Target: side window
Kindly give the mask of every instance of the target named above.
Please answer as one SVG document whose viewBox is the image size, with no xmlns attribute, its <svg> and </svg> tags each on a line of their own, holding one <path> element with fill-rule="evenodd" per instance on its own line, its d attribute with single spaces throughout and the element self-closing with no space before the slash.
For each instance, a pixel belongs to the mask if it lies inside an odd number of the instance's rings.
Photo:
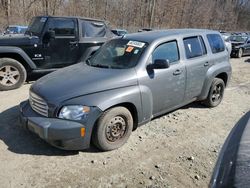
<svg viewBox="0 0 250 188">
<path fill-rule="evenodd" d="M 54 30 L 55 31 L 55 35 L 58 36 L 75 36 L 75 24 L 73 20 L 71 19 L 54 18 L 49 22 L 49 28 L 50 30 Z"/>
<path fill-rule="evenodd" d="M 184 41 L 183 39 L 186 55 L 187 59 L 191 59 L 192 58 L 202 56 L 206 54 L 207 53 L 205 45 L 203 40 L 201 36 L 196 36 L 194 37 L 184 38 Z"/>
<path fill-rule="evenodd" d="M 152 58 L 153 62 L 157 59 L 162 59 L 169 60 L 170 63 L 174 62 L 179 60 L 179 53 L 177 43 L 177 41 L 172 41 L 160 45 L 155 49 L 152 55 Z"/>
<path fill-rule="evenodd" d="M 217 53 L 221 52 L 225 50 L 225 46 L 223 41 L 220 35 L 216 34 L 208 34 L 207 36 L 212 52 L 213 53 Z"/>
<path fill-rule="evenodd" d="M 82 21 L 82 37 L 105 37 L 106 35 L 106 25 L 104 23 L 100 22 L 86 21 Z"/>
</svg>

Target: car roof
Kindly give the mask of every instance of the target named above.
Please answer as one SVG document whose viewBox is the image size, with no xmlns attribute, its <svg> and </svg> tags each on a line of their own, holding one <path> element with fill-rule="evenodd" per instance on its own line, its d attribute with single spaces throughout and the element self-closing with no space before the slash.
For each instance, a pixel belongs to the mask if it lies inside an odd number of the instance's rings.
<svg viewBox="0 0 250 188">
<path fill-rule="evenodd" d="M 140 32 L 136 33 L 128 34 L 124 36 L 125 39 L 141 41 L 149 43 L 153 43 L 152 42 L 161 38 L 165 38 L 169 36 L 177 36 L 175 37 L 182 35 L 193 34 L 208 33 L 218 33 L 219 35 L 219 32 L 211 30 L 201 29 L 169 29 L 167 30 L 160 30 L 144 32 Z"/>
<path fill-rule="evenodd" d="M 84 17 L 70 16 L 37 16 L 37 17 L 52 18 L 64 18 L 79 19 L 91 21 L 104 22 L 106 21 L 104 20 L 96 19 L 92 18 Z"/>
</svg>

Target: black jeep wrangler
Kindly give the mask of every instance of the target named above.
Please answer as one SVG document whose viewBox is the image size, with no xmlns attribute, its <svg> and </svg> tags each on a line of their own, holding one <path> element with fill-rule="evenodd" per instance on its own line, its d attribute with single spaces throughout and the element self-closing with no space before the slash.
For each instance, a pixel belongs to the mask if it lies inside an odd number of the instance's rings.
<svg viewBox="0 0 250 188">
<path fill-rule="evenodd" d="M 0 90 L 7 90 L 19 88 L 24 83 L 26 79 L 31 77 L 35 74 L 45 74 L 66 66 L 68 66 L 84 60 L 91 55 L 106 41 L 113 36 L 112 32 L 107 26 L 104 21 L 93 19 L 77 17 L 60 17 L 40 16 L 38 17 L 34 17 L 32 21 L 24 35 L 9 35 L 0 37 Z"/>
</svg>

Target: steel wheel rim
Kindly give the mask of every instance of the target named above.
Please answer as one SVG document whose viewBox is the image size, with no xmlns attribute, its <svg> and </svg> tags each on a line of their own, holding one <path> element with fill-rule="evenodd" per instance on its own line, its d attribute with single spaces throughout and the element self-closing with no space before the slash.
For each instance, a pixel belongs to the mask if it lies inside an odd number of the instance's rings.
<svg viewBox="0 0 250 188">
<path fill-rule="evenodd" d="M 0 68 L 0 84 L 6 86 L 11 86 L 17 84 L 20 79 L 20 74 L 19 70 L 15 67 L 13 66 L 7 65 Z"/>
<path fill-rule="evenodd" d="M 112 142 L 116 142 L 118 140 L 122 139 L 126 134 L 127 128 L 127 124 L 124 117 L 120 116 L 114 116 L 109 122 L 106 127 L 106 137 L 108 141 Z"/>
<path fill-rule="evenodd" d="M 222 84 L 217 84 L 214 88 L 212 92 L 212 97 L 211 98 L 213 102 L 217 102 L 217 101 L 221 100 L 223 92 L 223 88 Z"/>
</svg>

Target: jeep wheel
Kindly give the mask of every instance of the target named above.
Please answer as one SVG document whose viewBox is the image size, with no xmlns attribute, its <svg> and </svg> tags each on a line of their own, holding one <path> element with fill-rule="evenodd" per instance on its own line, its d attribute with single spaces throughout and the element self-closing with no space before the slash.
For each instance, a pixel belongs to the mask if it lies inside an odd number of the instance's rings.
<svg viewBox="0 0 250 188">
<path fill-rule="evenodd" d="M 116 107 L 109 110 L 108 110 L 101 116 L 97 122 L 97 126 L 93 133 L 93 141 L 96 146 L 103 151 L 107 151 L 119 148 L 120 147 L 126 143 L 132 131 L 133 127 L 133 119 L 131 114 L 128 109 L 127 109 L 123 107 Z"/>
<path fill-rule="evenodd" d="M 26 78 L 26 71 L 22 64 L 15 60 L 10 58 L 1 58 L 0 61 L 0 90 L 9 90 L 18 88 L 25 82 Z"/>
<path fill-rule="evenodd" d="M 240 48 L 237 54 L 237 57 L 240 58 L 243 56 L 243 50 L 244 49 Z"/>
<path fill-rule="evenodd" d="M 214 107 L 218 106 L 221 102 L 224 95 L 225 84 L 223 80 L 219 78 L 214 78 L 214 79 L 211 85 L 209 93 L 207 99 L 203 102 L 209 107 Z"/>
</svg>

